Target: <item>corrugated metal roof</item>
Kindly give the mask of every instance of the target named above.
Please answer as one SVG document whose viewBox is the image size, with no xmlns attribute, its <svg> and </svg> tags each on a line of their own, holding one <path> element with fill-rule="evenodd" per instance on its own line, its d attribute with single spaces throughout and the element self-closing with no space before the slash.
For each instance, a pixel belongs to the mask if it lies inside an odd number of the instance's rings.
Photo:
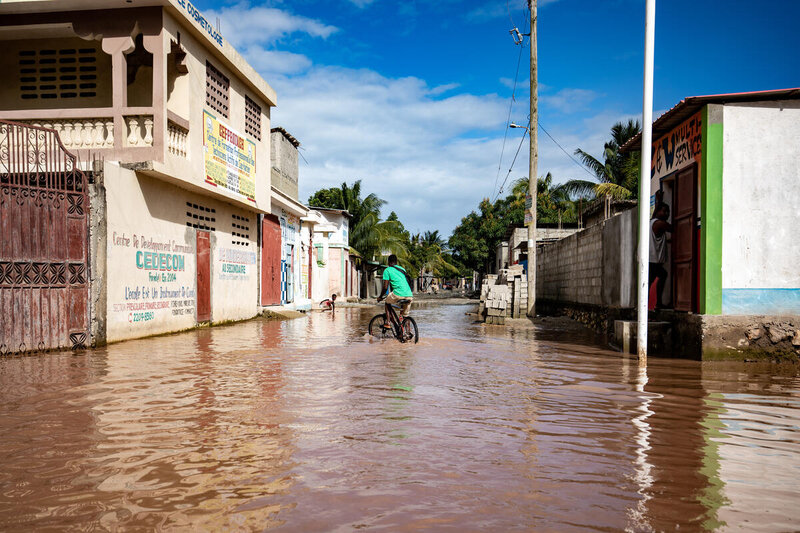
<svg viewBox="0 0 800 533">
<path fill-rule="evenodd" d="M 652 137 L 655 140 L 667 133 L 691 116 L 707 104 L 723 104 L 737 102 L 771 101 L 800 99 L 800 88 L 790 88 L 786 89 L 723 94 L 687 97 L 654 121 Z M 641 134 L 638 134 L 619 149 L 621 153 L 641 149 Z"/>
</svg>

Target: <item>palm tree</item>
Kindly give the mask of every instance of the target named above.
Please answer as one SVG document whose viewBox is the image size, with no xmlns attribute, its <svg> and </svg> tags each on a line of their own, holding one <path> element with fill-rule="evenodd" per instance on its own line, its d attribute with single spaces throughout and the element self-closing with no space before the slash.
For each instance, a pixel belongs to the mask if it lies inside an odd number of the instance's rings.
<svg viewBox="0 0 800 533">
<path fill-rule="evenodd" d="M 537 221 L 544 223 L 558 223 L 560 227 L 563 222 L 574 222 L 577 218 L 575 203 L 572 199 L 567 184 L 562 184 L 552 187 L 553 176 L 549 171 L 545 176 L 538 179 L 537 186 Z"/>
<path fill-rule="evenodd" d="M 360 253 L 364 260 L 371 261 L 377 260 L 385 252 L 390 252 L 403 259 L 408 254 L 399 222 L 387 220 L 381 221 L 376 213 L 369 211 L 350 231 L 350 246 Z"/>
<path fill-rule="evenodd" d="M 619 148 L 641 131 L 639 120 L 628 120 L 628 123 L 618 122 L 611 127 L 611 140 L 604 144 L 603 162 L 579 148 L 574 152 L 581 160 L 595 175 L 598 182 L 586 180 L 571 180 L 565 183 L 567 191 L 571 194 L 583 195 L 606 196 L 618 199 L 625 199 L 635 195 L 638 185 L 638 155 L 626 154 L 619 154 Z"/>
<path fill-rule="evenodd" d="M 379 217 L 381 207 L 386 204 L 386 201 L 378 197 L 375 193 L 371 193 L 365 198 L 361 199 L 361 180 L 356 180 L 351 188 L 346 182 L 343 182 L 340 189 L 341 200 L 339 208 L 346 210 L 353 216 L 352 223 L 355 228 L 367 215 L 371 213 Z"/>
<path fill-rule="evenodd" d="M 410 261 L 413 270 L 417 272 L 420 277 L 426 274 L 432 274 L 436 276 L 443 277 L 452 274 L 458 274 L 459 270 L 449 260 L 449 251 L 447 243 L 440 235 L 438 230 L 433 231 L 427 231 L 423 234 L 416 234 L 411 237 L 411 245 L 412 245 Z"/>
</svg>

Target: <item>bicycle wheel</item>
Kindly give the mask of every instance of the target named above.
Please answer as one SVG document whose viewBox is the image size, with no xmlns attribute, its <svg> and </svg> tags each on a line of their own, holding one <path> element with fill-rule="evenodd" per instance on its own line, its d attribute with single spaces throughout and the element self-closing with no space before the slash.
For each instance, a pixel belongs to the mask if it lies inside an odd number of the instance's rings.
<svg viewBox="0 0 800 533">
<path fill-rule="evenodd" d="M 417 343 L 419 339 L 419 334 L 417 325 L 415 321 L 412 317 L 407 317 L 403 319 L 402 325 L 403 337 L 402 342 L 411 341 L 413 338 L 413 342 Z"/>
<path fill-rule="evenodd" d="M 382 338 L 392 334 L 391 328 L 383 328 L 386 323 L 386 314 L 380 314 L 373 317 L 370 322 L 368 328 L 369 334 L 372 336 Z"/>
</svg>

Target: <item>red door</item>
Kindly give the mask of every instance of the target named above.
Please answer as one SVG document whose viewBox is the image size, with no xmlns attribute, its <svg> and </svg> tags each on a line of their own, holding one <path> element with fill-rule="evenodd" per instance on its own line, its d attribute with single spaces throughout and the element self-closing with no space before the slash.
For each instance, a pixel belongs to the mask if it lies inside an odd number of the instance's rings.
<svg viewBox="0 0 800 533">
<path fill-rule="evenodd" d="M 263 306 L 280 304 L 281 296 L 280 292 L 281 272 L 280 266 L 281 256 L 281 230 L 278 218 L 273 215 L 265 215 L 262 224 L 261 305 Z"/>
<path fill-rule="evenodd" d="M 211 316 L 210 293 L 210 232 L 197 230 L 197 322 L 206 322 L 210 321 Z"/>
<path fill-rule="evenodd" d="M 696 242 L 696 191 L 695 166 L 681 172 L 676 176 L 673 197 L 673 216 L 672 259 L 674 309 L 688 312 L 696 310 L 696 263 L 695 258 Z"/>
</svg>

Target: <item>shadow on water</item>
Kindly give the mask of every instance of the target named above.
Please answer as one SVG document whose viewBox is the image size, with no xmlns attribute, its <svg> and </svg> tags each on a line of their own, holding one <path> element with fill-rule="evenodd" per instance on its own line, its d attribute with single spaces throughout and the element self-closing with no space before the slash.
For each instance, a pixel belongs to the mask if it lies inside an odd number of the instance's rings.
<svg viewBox="0 0 800 533">
<path fill-rule="evenodd" d="M 797 367 L 652 359 L 645 368 L 635 360 L 598 347 L 594 334 L 559 321 L 498 327 L 474 323 L 464 306 L 439 305 L 415 309 L 422 339 L 415 345 L 366 336 L 368 320 L 381 309 L 344 308 L 291 321 L 260 320 L 119 344 L 78 354 L 62 353 L 0 359 L 0 457 L 0 530 L 69 529 L 135 529 L 343 531 L 357 528 L 503 530 L 724 530 L 783 531 L 797 529 L 800 493 L 800 380 Z"/>
</svg>

